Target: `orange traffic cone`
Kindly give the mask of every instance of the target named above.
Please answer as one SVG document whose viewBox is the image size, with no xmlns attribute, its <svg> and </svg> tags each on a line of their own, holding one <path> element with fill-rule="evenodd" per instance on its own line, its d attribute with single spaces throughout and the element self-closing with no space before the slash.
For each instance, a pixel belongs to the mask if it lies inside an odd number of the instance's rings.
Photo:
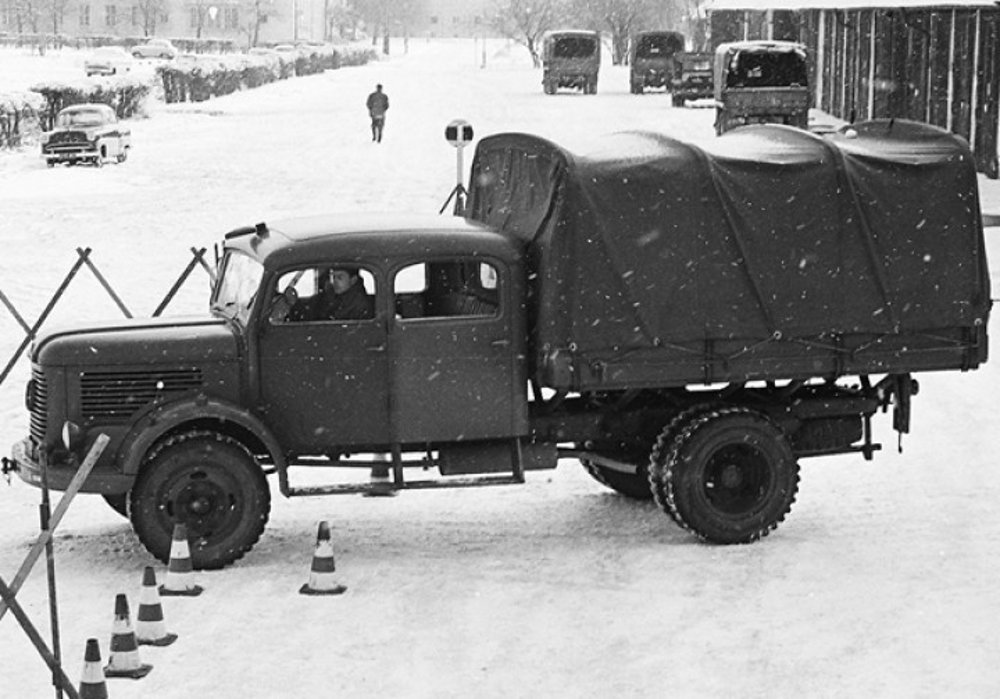
<svg viewBox="0 0 1000 699">
<path fill-rule="evenodd" d="M 390 477 L 389 463 L 383 459 L 386 457 L 376 455 L 375 459 L 376 463 L 372 466 L 370 476 L 370 488 L 364 493 L 365 497 L 391 497 L 396 495 L 395 487 Z"/>
<path fill-rule="evenodd" d="M 299 591 L 301 594 L 314 595 L 338 595 L 346 591 L 346 586 L 337 583 L 334 576 L 335 565 L 330 536 L 329 524 L 322 520 L 319 524 L 316 547 L 312 562 L 310 575 L 308 583 L 302 586 Z"/>
<path fill-rule="evenodd" d="M 191 581 L 193 568 L 190 556 L 186 525 L 182 523 L 177 523 L 173 531 L 168 568 L 164 584 L 159 587 L 159 593 L 164 596 L 196 596 L 201 594 L 204 588 Z"/>
<path fill-rule="evenodd" d="M 105 677 L 126 677 L 136 679 L 144 677 L 153 669 L 151 665 L 141 663 L 135 635 L 130 623 L 128 602 L 125 594 L 120 593 L 116 595 L 115 606 L 115 616 L 110 647 L 109 663 L 104 669 Z"/>
<path fill-rule="evenodd" d="M 154 568 L 148 565 L 144 570 L 142 585 L 139 597 L 139 605 L 135 627 L 136 638 L 139 645 L 167 646 L 177 640 L 178 635 L 167 632 L 161 603 L 156 584 Z"/>
<path fill-rule="evenodd" d="M 84 665 L 78 689 L 79 699 L 108 699 L 108 693 L 101 661 L 99 644 L 97 638 L 89 638 L 86 643 Z"/>
</svg>

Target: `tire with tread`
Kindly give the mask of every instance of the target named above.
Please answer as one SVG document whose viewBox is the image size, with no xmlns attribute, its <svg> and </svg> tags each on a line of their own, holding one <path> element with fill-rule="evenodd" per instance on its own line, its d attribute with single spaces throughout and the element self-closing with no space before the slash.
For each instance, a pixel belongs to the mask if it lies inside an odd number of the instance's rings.
<svg viewBox="0 0 1000 699">
<path fill-rule="evenodd" d="M 190 558 L 194 569 L 218 569 L 239 559 L 257 543 L 269 519 L 270 493 L 264 473 L 255 459 L 239 441 L 222 434 L 207 430 L 194 430 L 169 436 L 152 449 L 145 459 L 130 495 L 130 518 L 137 535 L 147 549 L 159 560 L 168 563 L 174 524 L 186 523 L 190 544 Z"/>
<path fill-rule="evenodd" d="M 663 465 L 650 475 L 657 478 L 658 484 L 652 488 L 655 496 L 657 489 L 676 522 L 702 539 L 719 544 L 750 543 L 768 535 L 786 516 L 795 500 L 799 479 L 799 466 L 783 432 L 763 414 L 743 407 L 726 407 L 700 413 L 688 420 L 672 439 L 668 455 L 659 457 Z"/>
<path fill-rule="evenodd" d="M 655 502 L 668 516 L 677 521 L 675 513 L 667 502 L 664 484 L 663 475 L 668 468 L 668 460 L 673 441 L 679 432 L 692 420 L 699 415 L 714 410 L 721 409 L 722 405 L 715 403 L 699 403 L 685 409 L 673 417 L 661 431 L 651 451 L 646 471 L 649 482 L 649 488 Z"/>
</svg>

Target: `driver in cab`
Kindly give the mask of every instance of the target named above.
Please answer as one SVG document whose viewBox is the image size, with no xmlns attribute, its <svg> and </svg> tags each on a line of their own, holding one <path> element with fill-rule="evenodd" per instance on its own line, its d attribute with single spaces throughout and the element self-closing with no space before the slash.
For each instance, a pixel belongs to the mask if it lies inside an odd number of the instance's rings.
<svg viewBox="0 0 1000 699">
<path fill-rule="evenodd" d="M 290 322 L 336 320 L 359 320 L 375 318 L 374 299 L 366 290 L 358 268 L 344 266 L 330 268 L 326 273 L 326 279 L 321 281 L 320 289 L 314 296 L 298 299 L 292 289 L 287 290 L 278 300 L 271 314 L 272 322 Z"/>
</svg>

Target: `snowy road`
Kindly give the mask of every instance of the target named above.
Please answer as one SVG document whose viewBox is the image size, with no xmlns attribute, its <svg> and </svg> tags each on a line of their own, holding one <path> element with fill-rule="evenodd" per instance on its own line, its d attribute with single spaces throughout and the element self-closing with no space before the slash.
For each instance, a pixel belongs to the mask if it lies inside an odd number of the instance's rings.
<svg viewBox="0 0 1000 699">
<path fill-rule="evenodd" d="M 181 639 L 169 648 L 141 649 L 154 671 L 143 680 L 108 680 L 111 697 L 470 697 L 994 697 L 1000 695 L 1000 561 L 1000 471 L 996 449 L 1000 374 L 995 362 L 974 373 L 923 375 L 912 428 L 899 455 L 887 414 L 875 426 L 885 448 L 871 464 L 856 456 L 803 461 L 801 492 L 786 522 L 766 540 L 746 547 L 699 545 L 652 505 L 627 502 L 591 480 L 574 462 L 554 472 L 531 473 L 525 486 L 402 494 L 394 499 L 337 498 L 276 499 L 264 539 L 238 566 L 198 576 L 207 590 L 200 598 L 164 600 L 167 625 Z M 664 95 L 631 96 L 623 70 L 606 65 L 596 98 L 570 93 L 546 98 L 523 50 L 492 45 L 483 69 L 471 42 L 412 42 L 408 53 L 374 65 L 289 81 L 197 105 L 152 105 L 150 118 L 133 121 L 134 154 L 124 166 L 47 170 L 35 151 L 0 155 L 0 287 L 27 318 L 35 318 L 82 246 L 92 247 L 94 261 L 136 313 L 150 313 L 190 257 L 190 247 L 210 246 L 230 228 L 276 217 L 333 210 L 438 211 L 455 182 L 455 153 L 442 137 L 445 124 L 458 117 L 473 123 L 477 135 L 523 129 L 570 146 L 590 133 L 629 128 L 662 128 L 685 138 L 712 138 L 711 112 L 672 108 Z M 143 566 L 153 563 L 125 522 L 96 497 L 76 501 L 56 534 L 63 655 L 69 677 L 79 679 L 86 637 L 98 637 L 106 662 L 116 592 L 138 595 Z M 0 698 L 52 697 L 46 670 L 10 614 L 0 622 Z M 9 582 L 37 533 L 38 492 L 16 481 L 0 488 L 0 574 Z M 330 520 L 339 577 L 349 591 L 341 598 L 302 597 L 320 519 Z M 0 392 L 0 450 L 27 432 L 22 395 L 28 367 L 22 362 Z M 53 321 L 114 316 L 117 309 L 88 276 L 71 287 L 74 303 L 57 309 Z M 383 144 L 371 144 L 363 101 L 377 81 L 392 100 Z M 46 636 L 44 566 L 38 566 L 18 598 Z M 0 360 L 11 356 L 23 335 L 9 316 L 0 312 Z M 170 312 L 201 311 L 205 291 L 204 274 L 182 294 Z M 991 234 L 991 269 L 997 285 L 1000 248 Z M 1000 202 L 993 182 L 983 199 Z"/>
</svg>

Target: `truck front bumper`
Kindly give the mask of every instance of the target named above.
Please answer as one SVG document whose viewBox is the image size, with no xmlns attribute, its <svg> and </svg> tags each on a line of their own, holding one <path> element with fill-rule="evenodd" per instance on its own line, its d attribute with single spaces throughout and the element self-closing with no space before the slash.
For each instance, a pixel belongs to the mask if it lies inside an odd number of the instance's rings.
<svg viewBox="0 0 1000 699">
<path fill-rule="evenodd" d="M 19 478 L 26 483 L 35 487 L 42 487 L 44 467 L 37 447 L 30 437 L 13 444 L 11 459 L 5 460 L 4 469 L 15 471 Z M 127 492 L 131 488 L 132 478 L 118 472 L 101 471 L 95 468 L 81 487 L 80 492 L 107 494 L 119 494 Z M 45 474 L 50 490 L 62 491 L 66 489 L 76 474 L 78 465 L 65 463 L 48 464 Z"/>
</svg>

